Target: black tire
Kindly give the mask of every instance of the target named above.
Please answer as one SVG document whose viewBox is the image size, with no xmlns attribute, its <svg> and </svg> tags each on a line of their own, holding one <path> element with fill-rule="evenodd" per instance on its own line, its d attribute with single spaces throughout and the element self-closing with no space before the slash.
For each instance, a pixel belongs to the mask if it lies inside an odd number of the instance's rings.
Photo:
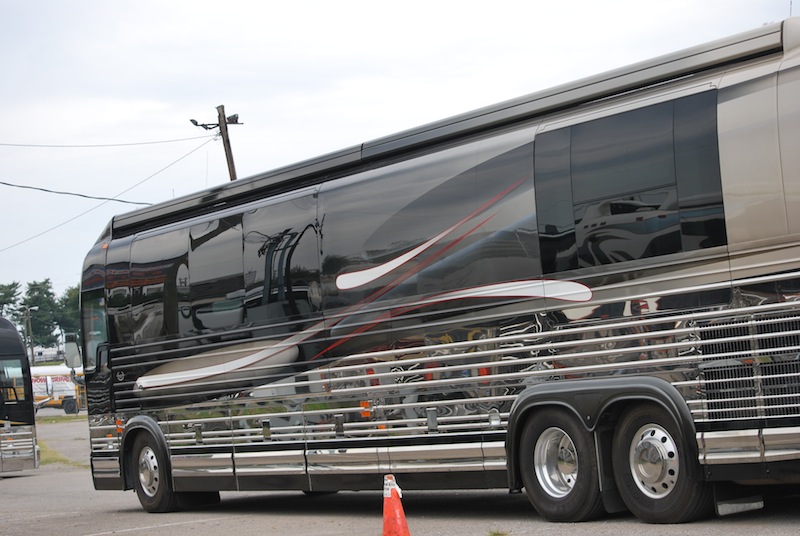
<svg viewBox="0 0 800 536">
<path fill-rule="evenodd" d="M 682 442 L 679 428 L 670 414 L 658 404 L 637 404 L 626 411 L 618 422 L 613 442 L 612 455 L 614 475 L 618 491 L 629 510 L 640 520 L 651 523 L 684 523 L 709 515 L 713 505 L 712 487 L 705 481 L 690 479 L 691 464 L 699 465 Z M 702 474 L 698 466 L 694 474 Z"/>
<path fill-rule="evenodd" d="M 62 403 L 62 408 L 66 414 L 78 414 L 78 408 L 76 400 L 71 398 L 69 399 L 65 399 Z"/>
<path fill-rule="evenodd" d="M 133 442 L 132 463 L 134 486 L 141 505 L 148 512 L 159 513 L 175 511 L 178 505 L 178 495 L 173 491 L 169 472 L 166 463 L 166 455 L 161 445 L 148 433 L 142 432 L 137 435 Z"/>
<path fill-rule="evenodd" d="M 529 500 L 540 514 L 549 521 L 579 522 L 592 520 L 604 513 L 599 484 L 596 450 L 592 436 L 572 413 L 560 408 L 546 408 L 535 412 L 524 426 L 520 444 L 520 466 L 522 478 Z"/>
</svg>

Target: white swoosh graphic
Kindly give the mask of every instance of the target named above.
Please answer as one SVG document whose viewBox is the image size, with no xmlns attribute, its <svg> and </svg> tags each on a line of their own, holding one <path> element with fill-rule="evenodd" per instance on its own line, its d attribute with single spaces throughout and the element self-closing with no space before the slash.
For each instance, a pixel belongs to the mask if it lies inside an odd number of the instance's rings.
<svg viewBox="0 0 800 536">
<path fill-rule="evenodd" d="M 459 222 L 419 246 L 392 260 L 378 266 L 358 271 L 346 273 L 338 276 L 336 279 L 336 285 L 339 290 L 346 290 L 356 288 L 367 284 L 387 274 L 406 263 L 430 247 L 460 226 L 464 222 Z"/>
<path fill-rule="evenodd" d="M 277 356 L 282 355 L 281 364 L 289 363 L 295 361 L 300 353 L 295 345 L 286 347 L 270 347 L 248 353 L 231 361 L 179 371 L 169 372 L 160 372 L 158 368 L 138 378 L 133 389 L 140 392 L 150 389 L 175 386 L 195 381 L 208 379 L 248 367 L 268 359 L 272 362 Z M 202 355 L 193 357 L 202 359 Z M 190 365 L 193 361 L 187 360 Z"/>
<path fill-rule="evenodd" d="M 551 298 L 565 301 L 582 302 L 591 300 L 593 295 L 591 289 L 583 284 L 571 281 L 547 280 L 539 279 L 508 282 L 487 285 L 473 288 L 454 291 L 433 296 L 417 304 L 425 304 L 469 298 Z"/>
<path fill-rule="evenodd" d="M 170 365 L 165 365 L 152 370 L 136 380 L 134 391 L 141 396 L 144 391 L 158 388 L 175 387 L 188 382 L 203 380 L 241 370 L 268 359 L 271 364 L 284 364 L 296 361 L 299 355 L 298 344 L 322 331 L 326 325 L 321 322 L 282 341 L 264 341 L 260 343 L 248 343 L 175 361 Z M 221 356 L 229 353 L 231 360 L 202 366 L 203 357 Z M 185 367 L 187 370 L 173 370 Z"/>
</svg>

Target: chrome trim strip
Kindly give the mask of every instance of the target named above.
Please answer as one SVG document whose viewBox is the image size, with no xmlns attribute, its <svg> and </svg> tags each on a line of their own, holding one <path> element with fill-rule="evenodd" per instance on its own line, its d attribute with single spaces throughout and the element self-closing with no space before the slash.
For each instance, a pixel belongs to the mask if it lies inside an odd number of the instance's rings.
<svg viewBox="0 0 800 536">
<path fill-rule="evenodd" d="M 233 457 L 236 473 L 240 476 L 248 476 L 299 475 L 305 474 L 306 470 L 305 452 L 301 449 L 264 451 L 258 452 L 234 452 Z"/>
<path fill-rule="evenodd" d="M 212 476 L 215 475 L 231 475 L 234 473 L 233 466 L 233 462 L 231 454 L 208 454 L 199 452 L 195 454 L 185 454 L 177 455 L 173 453 L 171 457 L 172 468 L 174 477 Z"/>
<path fill-rule="evenodd" d="M 94 457 L 91 462 L 92 468 L 92 476 L 96 479 L 117 479 L 121 478 L 121 473 L 120 468 L 119 457 L 114 457 L 110 458 L 106 457 Z"/>
<path fill-rule="evenodd" d="M 762 430 L 762 438 L 764 445 L 764 459 L 768 462 L 790 460 L 800 458 L 800 427 L 792 427 L 788 428 L 771 428 Z"/>
<path fill-rule="evenodd" d="M 494 441 L 492 442 L 482 442 L 481 447 L 483 452 L 484 464 L 484 468 L 491 471 L 498 470 L 506 470 L 507 468 L 505 441 Z"/>
<path fill-rule="evenodd" d="M 747 463 L 753 463 L 761 460 L 761 448 L 758 430 L 742 430 L 738 431 L 706 432 L 697 434 L 697 439 L 700 455 L 700 464 Z"/>
<path fill-rule="evenodd" d="M 484 471 L 483 451 L 480 443 L 459 443 L 457 444 L 435 445 L 417 445 L 405 447 L 388 447 L 388 453 L 390 464 L 390 470 L 394 472 L 439 472 L 462 471 Z"/>
<path fill-rule="evenodd" d="M 35 427 L 24 425 L 12 426 L 8 420 L 0 424 L 0 472 L 17 471 L 37 468 L 39 464 L 38 450 L 36 444 Z"/>
<path fill-rule="evenodd" d="M 755 429 L 736 431 L 706 432 L 697 434 L 697 441 L 700 452 L 699 463 L 710 465 L 744 463 L 764 463 L 800 459 L 800 427 L 791 427 L 759 430 Z"/>
<path fill-rule="evenodd" d="M 307 467 L 309 475 L 318 474 L 345 473 L 376 473 L 388 470 L 388 467 L 384 467 L 379 463 L 378 448 L 347 448 L 315 449 L 306 451 Z"/>
</svg>

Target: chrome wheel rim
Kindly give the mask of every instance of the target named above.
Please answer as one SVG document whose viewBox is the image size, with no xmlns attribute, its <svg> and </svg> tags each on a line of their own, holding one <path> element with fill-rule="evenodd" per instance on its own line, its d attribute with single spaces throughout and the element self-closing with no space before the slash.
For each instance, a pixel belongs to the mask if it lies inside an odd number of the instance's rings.
<svg viewBox="0 0 800 536">
<path fill-rule="evenodd" d="M 635 435 L 630 448 L 629 456 L 630 468 L 633 478 L 641 492 L 650 498 L 659 499 L 666 497 L 674 488 L 680 475 L 680 466 L 677 445 L 675 441 L 666 429 L 656 424 L 647 424 L 639 429 Z"/>
<path fill-rule="evenodd" d="M 562 498 L 569 494 L 575 485 L 578 472 L 578 458 L 575 446 L 569 435 L 559 428 L 553 427 L 547 429 L 539 436 L 534 449 L 534 464 L 536 477 L 543 490 L 553 498 Z"/>
<path fill-rule="evenodd" d="M 160 482 L 159 471 L 159 465 L 157 456 L 151 447 L 145 446 L 140 452 L 139 456 L 138 471 L 138 476 L 142 491 L 149 497 L 154 497 L 158 491 Z"/>
</svg>

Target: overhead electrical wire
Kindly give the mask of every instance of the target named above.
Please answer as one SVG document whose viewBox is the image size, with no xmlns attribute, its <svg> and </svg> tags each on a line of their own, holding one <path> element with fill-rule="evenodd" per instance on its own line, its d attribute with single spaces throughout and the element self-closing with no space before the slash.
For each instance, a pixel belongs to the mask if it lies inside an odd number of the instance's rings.
<svg viewBox="0 0 800 536">
<path fill-rule="evenodd" d="M 0 185 L 3 185 L 16 188 L 33 190 L 48 193 L 79 197 L 89 199 L 107 201 L 112 201 L 129 204 L 138 205 L 150 205 L 153 203 L 143 202 L 137 202 L 113 198 L 99 197 L 79 193 L 58 191 L 39 187 L 30 186 L 15 184 L 3 181 L 0 181 Z"/>
<path fill-rule="evenodd" d="M 157 171 L 144 179 L 119 193 L 116 197 L 123 195 L 136 187 L 144 183 L 178 163 L 203 147 L 218 137 L 219 136 L 215 135 L 194 149 L 185 154 L 176 160 Z M 97 207 L 102 206 L 103 203 Z"/>
<path fill-rule="evenodd" d="M 0 142 L 0 146 L 7 147 L 30 148 L 100 148 L 123 147 L 162 144 L 188 141 L 218 136 L 216 134 L 207 135 L 187 138 L 167 140 L 143 142 L 136 142 L 112 144 L 77 144 L 73 145 L 69 144 L 32 144 L 6 143 Z"/>
<path fill-rule="evenodd" d="M 110 200 L 104 200 L 99 204 L 61 223 L 43 231 L 35 235 L 0 249 L 0 253 L 4 252 L 13 248 L 31 241 L 59 228 L 66 224 L 71 222 L 99 208 L 110 201 Z M 218 136 L 213 136 L 194 149 L 185 154 L 176 160 L 165 166 L 149 176 L 111 198 L 111 200 L 115 200 L 115 198 L 120 196 L 160 174 L 189 156 L 211 142 Z"/>
</svg>

